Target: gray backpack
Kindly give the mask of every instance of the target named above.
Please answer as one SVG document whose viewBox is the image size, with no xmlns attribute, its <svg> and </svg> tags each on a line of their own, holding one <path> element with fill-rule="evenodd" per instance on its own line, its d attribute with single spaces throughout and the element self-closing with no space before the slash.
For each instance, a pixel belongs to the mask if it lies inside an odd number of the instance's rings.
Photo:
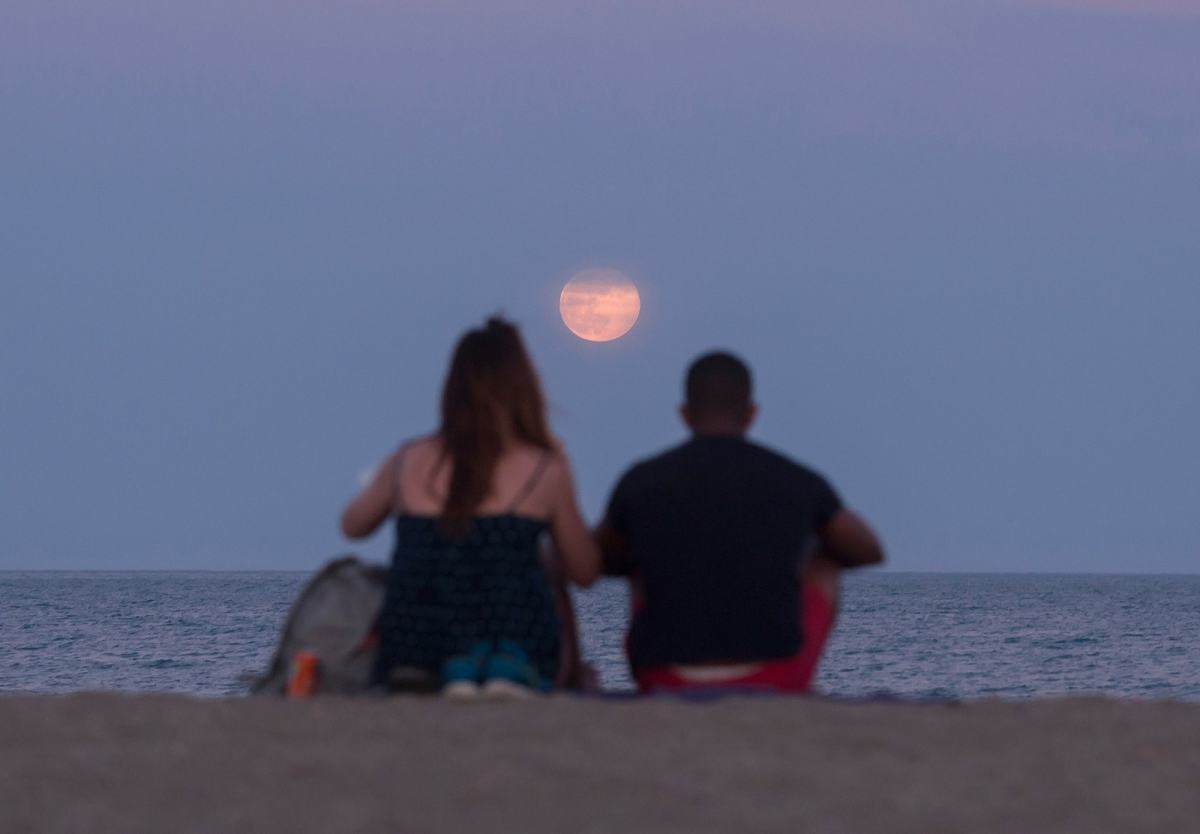
<svg viewBox="0 0 1200 834">
<path fill-rule="evenodd" d="M 383 601 L 386 571 L 382 566 L 368 564 L 353 556 L 346 556 L 327 563 L 307 584 L 289 612 L 277 649 L 266 673 L 253 682 L 252 694 L 284 695 L 296 656 L 301 652 L 308 652 L 316 656 L 319 665 L 317 692 L 334 694 L 359 694 L 367 691 L 376 654 L 374 628 Z"/>
</svg>

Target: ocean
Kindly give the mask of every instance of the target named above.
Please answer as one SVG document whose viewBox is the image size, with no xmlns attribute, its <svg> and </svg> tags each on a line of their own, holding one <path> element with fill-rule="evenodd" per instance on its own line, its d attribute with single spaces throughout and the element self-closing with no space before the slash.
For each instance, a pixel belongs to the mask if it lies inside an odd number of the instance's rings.
<svg viewBox="0 0 1200 834">
<path fill-rule="evenodd" d="M 1093 694 L 1125 697 L 1200 700 L 1200 576 L 979 574 L 920 574 L 865 572 L 847 578 L 837 625 L 819 674 L 819 690 L 836 697 L 970 698 Z M 0 692 L 56 693 L 108 689 L 227 695 L 246 692 L 245 675 L 265 669 L 288 608 L 309 576 L 300 572 L 0 572 Z M 630 689 L 621 649 L 626 624 L 627 596 L 622 582 L 606 580 L 576 597 L 584 650 L 608 690 Z"/>
</svg>

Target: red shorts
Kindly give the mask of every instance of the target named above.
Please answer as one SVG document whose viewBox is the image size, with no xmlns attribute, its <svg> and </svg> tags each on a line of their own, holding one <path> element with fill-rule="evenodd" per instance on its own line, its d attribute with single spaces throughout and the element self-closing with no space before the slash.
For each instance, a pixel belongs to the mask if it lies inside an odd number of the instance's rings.
<svg viewBox="0 0 1200 834">
<path fill-rule="evenodd" d="M 835 606 L 825 592 L 811 583 L 802 583 L 802 601 L 801 631 L 804 642 L 799 653 L 789 658 L 762 662 L 757 670 L 744 676 L 724 679 L 699 681 L 687 679 L 668 667 L 650 667 L 634 669 L 633 674 L 640 690 L 644 693 L 705 689 L 744 689 L 798 693 L 808 692 L 816 672 L 817 666 L 835 619 Z"/>
</svg>

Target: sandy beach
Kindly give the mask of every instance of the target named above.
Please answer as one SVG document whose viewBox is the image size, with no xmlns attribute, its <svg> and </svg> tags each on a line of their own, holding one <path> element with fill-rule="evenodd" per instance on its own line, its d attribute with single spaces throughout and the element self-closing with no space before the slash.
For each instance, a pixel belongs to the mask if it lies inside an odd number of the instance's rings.
<svg viewBox="0 0 1200 834">
<path fill-rule="evenodd" d="M 922 832 L 1188 832 L 1200 825 L 1200 704 L 1080 699 L 1018 703 L 980 702 L 963 705 L 853 704 L 815 700 L 730 698 L 714 702 L 603 700 L 560 697 L 524 703 L 454 705 L 433 699 L 275 701 L 266 699 L 206 700 L 164 695 L 85 694 L 0 697 L 0 829 L 7 834 L 30 832 L 557 832 Z"/>
</svg>

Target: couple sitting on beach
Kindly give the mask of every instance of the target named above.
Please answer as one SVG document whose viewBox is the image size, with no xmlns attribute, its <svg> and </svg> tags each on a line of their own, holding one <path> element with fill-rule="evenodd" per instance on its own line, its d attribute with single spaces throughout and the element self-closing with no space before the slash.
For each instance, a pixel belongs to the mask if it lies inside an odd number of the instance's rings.
<svg viewBox="0 0 1200 834">
<path fill-rule="evenodd" d="M 633 613 L 627 648 L 632 674 L 643 693 L 718 688 L 806 692 L 833 623 L 839 570 L 882 562 L 877 539 L 820 475 L 745 438 L 756 414 L 748 368 L 729 353 L 712 353 L 699 358 L 688 371 L 682 417 L 693 434 L 689 441 L 632 467 L 618 482 L 601 525 L 589 531 L 578 509 L 568 459 L 548 428 L 541 386 L 515 326 L 493 318 L 458 341 L 444 385 L 438 433 L 401 445 L 342 514 L 342 530 L 350 539 L 370 536 L 389 516 L 395 518 L 396 542 L 378 625 L 379 643 L 372 680 L 390 689 L 432 679 L 449 695 L 519 694 L 583 685 L 573 617 L 563 578 L 585 588 L 605 573 L 630 579 Z M 553 548 L 541 547 L 546 532 Z"/>
</svg>

